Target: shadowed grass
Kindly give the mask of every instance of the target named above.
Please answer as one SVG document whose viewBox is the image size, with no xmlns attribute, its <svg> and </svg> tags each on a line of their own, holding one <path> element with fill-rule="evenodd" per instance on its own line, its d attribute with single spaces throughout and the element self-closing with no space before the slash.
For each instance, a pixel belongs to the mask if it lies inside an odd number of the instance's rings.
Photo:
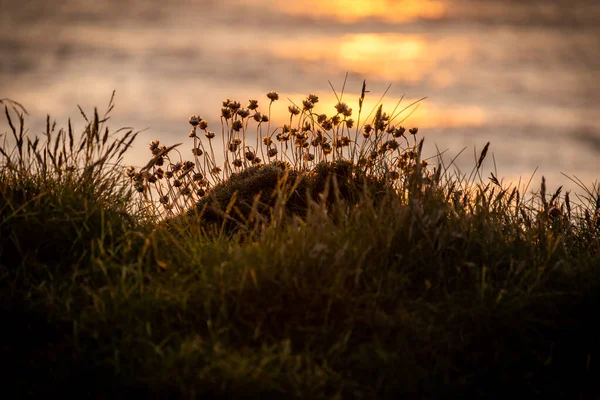
<svg viewBox="0 0 600 400">
<path fill-rule="evenodd" d="M 544 179 L 538 192 L 526 196 L 519 188 L 504 187 L 494 175 L 484 181 L 481 173 L 487 145 L 469 178 L 452 172 L 440 159 L 434 171 L 426 171 L 415 139 L 413 167 L 402 170 L 401 184 L 393 184 L 374 167 L 366 186 L 355 163 L 321 164 L 305 171 L 274 162 L 231 173 L 226 179 L 212 184 L 197 205 L 205 214 L 176 217 L 178 223 L 165 223 L 162 215 L 152 215 L 134 194 L 140 180 L 127 181 L 120 159 L 135 134 L 126 132 L 119 137 L 99 133 L 107 117 L 90 119 L 79 145 L 71 145 L 70 129 L 54 136 L 50 122 L 46 143 L 40 147 L 23 132 L 23 109 L 7 101 L 6 114 L 15 144 L 3 146 L 0 174 L 0 283 L 3 308 L 2 361 L 9 366 L 8 387 L 36 397 L 50 392 L 92 397 L 211 398 L 498 398 L 516 394 L 561 398 L 593 398 L 598 395 L 598 329 L 593 318 L 600 303 L 599 188 L 588 189 L 577 204 L 560 191 L 547 195 Z"/>
</svg>

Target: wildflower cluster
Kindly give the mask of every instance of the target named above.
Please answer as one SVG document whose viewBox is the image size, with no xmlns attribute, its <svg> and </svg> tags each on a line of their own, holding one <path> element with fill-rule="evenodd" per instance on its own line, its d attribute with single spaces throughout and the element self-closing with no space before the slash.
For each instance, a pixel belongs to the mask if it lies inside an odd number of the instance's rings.
<svg viewBox="0 0 600 400">
<path fill-rule="evenodd" d="M 348 161 L 364 174 L 387 179 L 391 187 L 402 188 L 412 172 L 418 171 L 427 175 L 427 162 L 419 158 L 422 142 L 417 142 L 418 127 L 406 128 L 395 121 L 408 107 L 397 113 L 395 108 L 391 113 L 383 112 L 383 105 L 379 105 L 375 110 L 374 116 L 361 124 L 361 115 L 365 92 L 363 84 L 356 121 L 353 117 L 353 108 L 340 98 L 334 106 L 335 111 L 331 115 L 315 111 L 320 97 L 311 93 L 299 104 L 288 105 L 289 119 L 286 123 L 271 130 L 271 105 L 280 98 L 276 91 L 267 92 L 268 112 L 260 110 L 258 100 L 250 99 L 246 105 L 234 100 L 225 99 L 220 110 L 221 134 L 210 131 L 208 121 L 197 115 L 192 115 L 189 119 L 191 129 L 188 136 L 192 139 L 191 160 L 187 160 L 174 148 L 179 145 L 167 147 L 155 140 L 150 143 L 152 158 L 146 166 L 137 172 L 134 168 L 127 169 L 127 174 L 135 183 L 136 190 L 159 211 L 178 214 L 200 200 L 214 185 L 227 181 L 232 174 L 241 172 L 252 166 L 284 162 L 296 171 L 312 171 L 317 164 L 324 162 Z M 222 157 L 217 158 L 215 140 L 219 141 Z"/>
</svg>

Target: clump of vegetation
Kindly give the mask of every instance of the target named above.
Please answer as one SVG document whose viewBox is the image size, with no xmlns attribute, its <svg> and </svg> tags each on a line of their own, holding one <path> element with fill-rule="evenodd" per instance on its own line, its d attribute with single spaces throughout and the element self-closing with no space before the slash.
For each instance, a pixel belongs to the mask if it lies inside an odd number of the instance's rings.
<svg viewBox="0 0 600 400">
<path fill-rule="evenodd" d="M 310 94 L 301 106 L 290 107 L 290 124 L 271 130 L 269 113 L 263 114 L 252 99 L 245 108 L 227 99 L 221 111 L 223 159 L 215 158 L 216 138 L 202 118 L 191 117 L 192 161 L 176 155 L 177 147 L 151 142 L 152 159 L 143 169 L 124 168 L 121 158 L 137 134 L 128 131 L 112 134 L 105 126 L 109 116 L 86 118 L 86 127 L 77 142 L 71 127 L 57 132 L 49 118 L 43 138 L 29 136 L 24 128 L 24 107 L 2 99 L 10 133 L 0 148 L 0 296 L 4 326 L 0 356 L 9 366 L 5 390 L 29 388 L 29 396 L 54 393 L 101 397 L 108 395 L 189 398 L 205 397 L 336 398 L 486 398 L 517 393 L 555 398 L 598 396 L 598 329 L 593 317 L 600 304 L 600 188 L 581 185 L 582 194 L 548 192 L 543 177 L 538 191 L 502 183 L 495 172 L 485 179 L 483 169 L 489 145 L 485 146 L 471 174 L 462 176 L 438 157 L 433 168 L 424 161 L 417 129 L 405 130 L 378 104 L 370 117 L 350 123 L 351 112 L 341 97 L 331 118 L 312 111 L 318 99 Z M 272 103 L 279 96 L 272 91 L 267 96 Z M 359 115 L 366 90 L 359 97 Z"/>
<path fill-rule="evenodd" d="M 281 181 L 283 175 L 293 190 L 285 196 L 288 201 L 287 210 L 297 215 L 306 213 L 310 199 L 317 202 L 327 189 L 326 201 L 330 206 L 336 198 L 356 203 L 363 191 L 379 195 L 387 189 L 393 189 L 406 198 L 411 175 L 416 171 L 431 183 L 433 176 L 426 168 L 427 162 L 419 158 L 423 141 L 417 142 L 418 127 L 406 129 L 400 116 L 423 99 L 400 109 L 401 100 L 389 114 L 383 111 L 383 105 L 379 104 L 361 124 L 362 110 L 367 84 L 363 83 L 356 122 L 352 117 L 354 111 L 343 99 L 344 93 L 336 94 L 335 114 L 331 115 L 316 112 L 317 95 L 309 94 L 300 107 L 293 103 L 287 108 L 290 114 L 289 123 L 270 130 L 270 107 L 280 96 L 273 91 L 266 94 L 269 101 L 268 113 L 261 113 L 258 100 L 250 100 L 244 108 L 240 102 L 226 99 L 221 110 L 222 158 L 216 158 L 213 143 L 218 134 L 209 130 L 207 121 L 196 115 L 190 117 L 193 161 L 171 155 L 181 143 L 168 147 L 155 140 L 149 144 L 153 157 L 142 169 L 129 168 L 128 173 L 153 215 L 170 217 L 183 215 L 187 209 L 189 215 L 199 211 L 203 214 L 202 223 L 239 221 L 235 226 L 243 226 L 253 209 L 261 208 L 261 215 L 272 208 L 278 193 L 285 192 Z"/>
</svg>

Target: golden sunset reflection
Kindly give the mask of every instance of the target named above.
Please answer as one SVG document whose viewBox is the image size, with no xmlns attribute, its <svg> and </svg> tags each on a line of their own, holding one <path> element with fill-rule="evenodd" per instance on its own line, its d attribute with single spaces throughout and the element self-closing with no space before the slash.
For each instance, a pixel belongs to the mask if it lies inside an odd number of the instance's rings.
<svg viewBox="0 0 600 400">
<path fill-rule="evenodd" d="M 444 39 L 429 41 L 426 37 L 418 35 L 390 34 L 357 34 L 355 35 L 345 35 L 337 38 L 325 37 L 298 43 L 291 43 L 287 40 L 275 41 L 271 49 L 272 54 L 279 58 L 315 62 L 324 62 L 339 69 L 367 76 L 374 76 L 386 80 L 398 80 L 415 83 L 427 78 L 433 86 L 440 88 L 451 84 L 454 80 L 451 74 L 446 70 L 445 65 L 450 62 L 467 63 L 471 56 L 471 47 L 465 39 L 455 38 L 451 41 Z"/>
<path fill-rule="evenodd" d="M 319 18 L 332 18 L 346 23 L 350 23 L 366 19 L 378 19 L 389 22 L 406 22 L 418 19 L 438 19 L 443 17 L 447 8 L 446 3 L 438 0 L 331 0 L 327 1 L 315 0 L 306 0 L 302 2 L 275 2 L 271 0 L 263 0 L 257 2 L 271 4 L 276 3 L 277 10 L 293 15 L 306 15 Z"/>
</svg>

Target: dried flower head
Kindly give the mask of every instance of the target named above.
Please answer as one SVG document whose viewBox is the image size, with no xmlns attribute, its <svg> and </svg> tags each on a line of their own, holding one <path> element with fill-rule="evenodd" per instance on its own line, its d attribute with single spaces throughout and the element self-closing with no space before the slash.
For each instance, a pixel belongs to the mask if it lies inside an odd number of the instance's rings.
<svg viewBox="0 0 600 400">
<path fill-rule="evenodd" d="M 253 119 L 257 122 L 261 122 L 262 118 L 262 114 L 260 112 L 256 112 L 253 116 Z"/>
<path fill-rule="evenodd" d="M 273 142 L 271 137 L 268 136 L 263 139 L 263 143 L 267 146 L 270 146 Z"/>
<path fill-rule="evenodd" d="M 156 154 L 158 152 L 154 152 L 159 148 L 159 140 L 152 140 L 149 144 L 149 149 L 154 153 L 152 154 Z"/>
<path fill-rule="evenodd" d="M 254 160 L 255 156 L 255 154 L 251 151 L 247 151 L 245 154 L 245 158 L 250 161 Z"/>
<path fill-rule="evenodd" d="M 192 138 L 196 137 L 196 128 L 194 127 L 195 128 L 191 129 L 188 135 L 188 137 Z"/>
<path fill-rule="evenodd" d="M 177 188 L 180 187 L 181 187 L 182 184 L 180 180 L 176 179 L 173 182 L 173 186 Z"/>
<path fill-rule="evenodd" d="M 241 108 L 241 103 L 237 101 L 230 101 L 228 105 L 228 109 L 229 108 L 234 112 Z"/>
<path fill-rule="evenodd" d="M 196 195 L 199 197 L 203 197 L 205 194 L 206 193 L 204 189 L 202 188 L 200 188 L 196 190 Z"/>
<path fill-rule="evenodd" d="M 135 167 L 131 166 L 126 169 L 126 174 L 129 178 L 133 178 L 136 172 Z"/>
<path fill-rule="evenodd" d="M 223 107 L 221 110 L 221 114 L 222 118 L 228 119 L 231 118 L 232 114 L 232 113 L 231 109 L 227 107 Z"/>
<path fill-rule="evenodd" d="M 236 159 L 232 161 L 233 166 L 237 168 L 240 168 L 242 165 L 243 164 L 241 159 Z"/>
<path fill-rule="evenodd" d="M 314 105 L 310 100 L 306 99 L 307 100 L 303 100 L 303 109 L 306 110 L 311 110 L 314 106 Z"/>
<path fill-rule="evenodd" d="M 256 110 L 258 107 L 258 100 L 252 99 L 250 99 L 248 104 L 247 107 L 250 110 Z"/>
<path fill-rule="evenodd" d="M 218 174 L 222 171 L 220 167 L 216 167 L 216 166 L 212 168 L 210 172 L 214 175 Z"/>
<path fill-rule="evenodd" d="M 236 152 L 238 150 L 239 146 L 238 144 L 232 141 L 228 143 L 228 150 L 231 152 Z"/>
<path fill-rule="evenodd" d="M 415 135 L 418 133 L 418 127 L 414 127 L 409 129 L 410 134 Z"/>
<path fill-rule="evenodd" d="M 268 115 L 264 114 L 263 113 L 261 120 L 261 122 L 268 122 L 269 120 L 269 119 Z"/>
<path fill-rule="evenodd" d="M 401 127 L 396 128 L 393 133 L 392 136 L 396 138 L 403 136 L 406 130 L 404 127 L 400 126 Z"/>
<path fill-rule="evenodd" d="M 189 122 L 192 126 L 196 127 L 201 120 L 202 120 L 199 116 L 195 115 L 193 115 L 189 118 Z"/>
<path fill-rule="evenodd" d="M 347 119 L 346 122 L 346 126 L 349 130 L 350 129 L 354 126 L 354 120 L 352 119 Z"/>
<path fill-rule="evenodd" d="M 210 131 L 206 131 L 205 136 L 209 139 L 210 139 L 214 138 L 216 134 L 215 133 L 215 132 Z"/>
<path fill-rule="evenodd" d="M 267 93 L 267 98 L 268 98 L 273 102 L 279 99 L 279 96 L 277 92 L 275 91 L 271 91 Z"/>
<path fill-rule="evenodd" d="M 319 114 L 317 118 L 317 122 L 320 124 L 322 124 L 326 119 L 327 121 L 327 115 L 325 114 Z"/>
<path fill-rule="evenodd" d="M 300 109 L 294 105 L 290 105 L 289 107 L 288 105 L 288 109 L 290 113 L 290 114 L 294 115 L 298 115 L 300 113 Z"/>
<path fill-rule="evenodd" d="M 201 148 L 193 148 L 192 151 L 193 155 L 198 156 L 202 156 L 203 154 L 203 152 Z"/>
<path fill-rule="evenodd" d="M 276 148 L 270 148 L 267 153 L 268 157 L 274 157 L 278 152 Z"/>
<path fill-rule="evenodd" d="M 338 113 L 343 115 L 347 117 L 351 115 L 352 113 L 352 109 L 344 102 L 338 102 L 335 106 L 335 108 Z"/>
<path fill-rule="evenodd" d="M 208 122 L 205 120 L 203 120 L 199 122 L 198 127 L 202 130 L 206 130 L 208 126 Z"/>
<path fill-rule="evenodd" d="M 240 108 L 241 109 L 237 110 L 237 113 L 240 117 L 245 118 L 249 116 L 250 115 L 250 111 L 248 109 L 244 109 Z"/>
<path fill-rule="evenodd" d="M 241 120 L 235 120 L 234 122 L 233 120 L 232 126 L 231 126 L 234 131 L 238 132 L 243 128 L 243 124 Z"/>
<path fill-rule="evenodd" d="M 307 96 L 307 100 L 314 104 L 316 104 L 319 100 L 318 96 L 314 94 L 310 94 Z"/>
</svg>

